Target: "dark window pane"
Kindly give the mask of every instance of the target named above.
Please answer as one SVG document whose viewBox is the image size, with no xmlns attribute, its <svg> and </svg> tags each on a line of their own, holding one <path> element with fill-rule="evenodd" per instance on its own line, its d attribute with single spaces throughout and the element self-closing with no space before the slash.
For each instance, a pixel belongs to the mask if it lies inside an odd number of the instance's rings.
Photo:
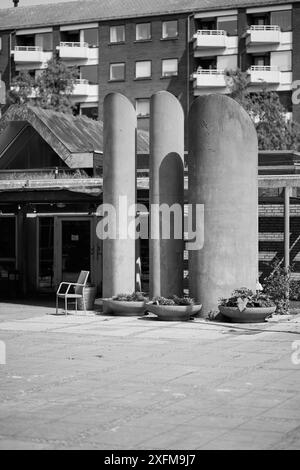
<svg viewBox="0 0 300 470">
<path fill-rule="evenodd" d="M 86 79 L 88 80 L 90 84 L 98 84 L 98 66 L 96 65 L 90 65 L 86 66 L 82 66 L 80 69 L 81 71 L 81 77 L 82 79 Z"/>
<path fill-rule="evenodd" d="M 231 20 L 226 20 L 226 18 L 222 19 L 219 19 L 217 25 L 217 29 L 226 31 L 228 35 L 234 36 L 237 35 L 237 19 Z"/>
<path fill-rule="evenodd" d="M 96 28 L 92 28 L 90 29 L 85 29 L 83 35 L 84 33 L 84 42 L 88 43 L 90 47 L 91 46 L 98 46 L 98 29 Z"/>
<path fill-rule="evenodd" d="M 289 9 L 289 11 L 280 11 L 272 12 L 271 15 L 271 24 L 280 26 L 280 28 L 284 31 L 291 31 L 292 29 L 292 13 Z"/>
<path fill-rule="evenodd" d="M 94 106 L 96 107 L 81 108 L 81 114 L 95 120 L 99 119 L 98 118 L 98 107 Z"/>
<path fill-rule="evenodd" d="M 15 258 L 15 217 L 0 217 L 0 258 Z"/>
</svg>

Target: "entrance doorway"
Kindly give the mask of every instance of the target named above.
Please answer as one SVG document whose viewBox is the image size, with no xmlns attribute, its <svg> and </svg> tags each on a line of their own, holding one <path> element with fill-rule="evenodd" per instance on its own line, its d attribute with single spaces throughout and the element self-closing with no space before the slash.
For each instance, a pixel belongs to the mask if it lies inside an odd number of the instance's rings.
<svg viewBox="0 0 300 470">
<path fill-rule="evenodd" d="M 91 220 L 79 220 L 70 219 L 66 220 L 61 220 L 61 276 L 59 276 L 62 281 L 76 282 L 79 272 L 83 270 L 91 271 Z"/>
<path fill-rule="evenodd" d="M 54 292 L 61 281 L 76 282 L 79 274 L 81 270 L 85 270 L 90 271 L 89 281 L 97 286 L 98 292 L 101 292 L 102 277 L 102 248 L 101 241 L 97 239 L 96 231 L 97 217 L 93 216 L 60 216 L 53 215 L 49 216 L 36 217 L 38 221 L 37 232 L 38 237 L 37 262 L 37 279 L 36 286 L 38 291 L 43 292 Z"/>
</svg>

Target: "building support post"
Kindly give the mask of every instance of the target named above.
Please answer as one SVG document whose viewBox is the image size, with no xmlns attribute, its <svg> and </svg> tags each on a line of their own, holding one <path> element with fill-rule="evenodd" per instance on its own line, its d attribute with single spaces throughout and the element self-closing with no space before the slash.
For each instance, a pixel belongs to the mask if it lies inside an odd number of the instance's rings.
<svg viewBox="0 0 300 470">
<path fill-rule="evenodd" d="M 284 188 L 284 264 L 286 271 L 289 269 L 290 263 L 290 200 L 291 188 L 287 186 L 287 187 Z"/>
</svg>

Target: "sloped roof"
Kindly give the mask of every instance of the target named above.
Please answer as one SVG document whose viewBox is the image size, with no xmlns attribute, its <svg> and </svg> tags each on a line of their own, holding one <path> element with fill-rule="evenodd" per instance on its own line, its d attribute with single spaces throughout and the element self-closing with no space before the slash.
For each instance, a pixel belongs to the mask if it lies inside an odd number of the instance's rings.
<svg viewBox="0 0 300 470">
<path fill-rule="evenodd" d="M 259 6 L 298 3 L 300 0 L 192 0 L 85 0 L 54 4 L 49 0 L 49 4 L 36 6 L 12 8 L 0 10 L 0 29 L 4 30 L 13 28 L 18 29 L 29 27 L 38 27 L 60 24 L 66 24 L 108 20 L 116 18 L 127 18 L 167 14 L 190 13 L 190 12 L 253 6 Z"/>
<path fill-rule="evenodd" d="M 14 105 L 9 108 L 6 115 L 3 116 L 3 120 L 28 122 L 44 139 L 70 168 L 85 168 L 93 166 L 93 152 L 98 151 L 103 152 L 103 122 L 90 119 L 84 116 L 74 116 L 66 114 L 31 106 L 23 107 Z M 148 133 L 144 131 L 138 131 L 137 146 L 137 152 L 143 154 L 148 153 L 149 149 L 149 140 Z M 2 147 L 7 144 L 5 132 L 0 135 L 0 152 Z"/>
</svg>

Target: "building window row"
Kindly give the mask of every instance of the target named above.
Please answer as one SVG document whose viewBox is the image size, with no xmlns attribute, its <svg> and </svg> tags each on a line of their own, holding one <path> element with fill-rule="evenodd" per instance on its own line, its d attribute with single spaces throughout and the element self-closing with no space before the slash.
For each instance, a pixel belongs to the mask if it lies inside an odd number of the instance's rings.
<svg viewBox="0 0 300 470">
<path fill-rule="evenodd" d="M 135 79 L 150 79 L 152 75 L 152 60 L 145 60 L 141 61 L 135 61 Z M 178 75 L 178 58 L 172 58 L 170 59 L 162 59 L 161 74 L 162 78 L 166 78 Z M 126 66 L 125 62 L 121 62 L 117 63 L 110 63 L 110 81 L 121 81 L 125 80 L 126 76 Z"/>
<path fill-rule="evenodd" d="M 161 39 L 173 39 L 178 37 L 178 21 L 176 20 L 162 22 L 162 26 Z M 137 24 L 136 23 L 135 41 L 144 41 L 151 40 L 152 36 L 152 32 L 151 23 L 141 23 Z M 125 25 L 110 26 L 110 43 L 121 43 L 125 42 Z"/>
</svg>

